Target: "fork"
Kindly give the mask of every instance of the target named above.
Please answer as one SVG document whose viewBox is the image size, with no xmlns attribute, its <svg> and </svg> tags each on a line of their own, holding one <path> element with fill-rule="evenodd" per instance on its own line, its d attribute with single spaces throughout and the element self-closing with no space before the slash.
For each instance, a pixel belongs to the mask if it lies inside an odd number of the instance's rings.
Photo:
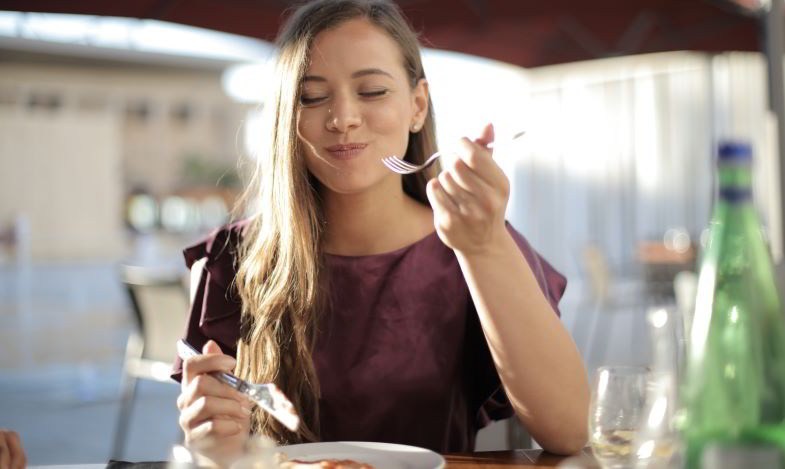
<svg viewBox="0 0 785 469">
<path fill-rule="evenodd" d="M 230 373 L 224 372 L 213 372 L 209 374 L 222 382 L 229 385 L 238 391 L 248 396 L 251 400 L 292 431 L 296 431 L 300 420 L 291 402 L 273 383 L 259 384 L 250 383 Z M 186 359 L 202 354 L 185 340 L 181 339 L 177 341 L 178 356 L 182 359 Z"/>
<path fill-rule="evenodd" d="M 390 170 L 399 174 L 412 174 L 424 170 L 436 161 L 441 155 L 441 151 L 438 151 L 433 154 L 423 163 L 419 165 L 416 165 L 406 161 L 397 156 L 392 156 L 386 157 L 381 160 L 384 165 Z M 525 134 L 525 131 L 520 131 L 515 134 L 509 139 L 506 142 L 515 140 Z M 485 146 L 490 149 L 494 147 L 494 141 Z"/>
</svg>

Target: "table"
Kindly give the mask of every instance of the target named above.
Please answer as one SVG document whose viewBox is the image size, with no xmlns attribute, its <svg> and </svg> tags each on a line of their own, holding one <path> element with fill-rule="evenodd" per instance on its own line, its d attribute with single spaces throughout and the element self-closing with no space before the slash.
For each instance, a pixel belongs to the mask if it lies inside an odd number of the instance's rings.
<svg viewBox="0 0 785 469">
<path fill-rule="evenodd" d="M 540 450 L 531 449 L 466 453 L 453 453 L 445 455 L 447 469 L 511 469 L 517 467 L 528 469 L 565 467 L 570 468 L 592 469 L 600 467 L 593 457 L 589 448 L 584 448 L 580 454 L 571 457 L 554 455 Z M 112 461 L 106 467 L 110 469 L 166 469 L 166 462 L 147 462 L 131 463 Z"/>
<path fill-rule="evenodd" d="M 637 259 L 643 268 L 643 273 L 648 294 L 657 300 L 670 299 L 674 297 L 673 280 L 680 271 L 695 271 L 697 255 L 697 250 L 695 246 L 689 246 L 681 251 L 670 249 L 662 242 L 648 241 L 641 241 L 638 246 Z"/>
<path fill-rule="evenodd" d="M 539 468 L 552 468 L 557 467 L 561 464 L 567 467 L 596 468 L 600 467 L 592 456 L 591 448 L 586 448 L 579 454 L 571 457 L 559 456 L 533 449 L 451 454 L 444 455 L 447 462 L 447 469 L 507 469 L 518 467 L 530 469 Z"/>
</svg>

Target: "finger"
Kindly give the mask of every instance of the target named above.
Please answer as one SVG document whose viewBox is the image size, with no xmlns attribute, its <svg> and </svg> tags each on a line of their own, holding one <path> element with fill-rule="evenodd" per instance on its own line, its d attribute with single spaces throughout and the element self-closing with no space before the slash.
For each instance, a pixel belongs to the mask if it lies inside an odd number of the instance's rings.
<svg viewBox="0 0 785 469">
<path fill-rule="evenodd" d="M 474 142 L 479 144 L 485 147 L 495 140 L 495 131 L 492 123 L 487 123 L 483 128 L 481 132 L 479 137 L 474 140 Z"/>
<path fill-rule="evenodd" d="M 16 432 L 11 431 L 7 435 L 7 439 L 10 456 L 10 467 L 13 469 L 23 469 L 26 465 L 26 457 L 21 443 L 21 439 Z"/>
<path fill-rule="evenodd" d="M 182 397 L 177 399 L 181 410 L 191 405 L 203 396 L 207 396 L 226 399 L 231 399 L 243 404 L 250 402 L 249 398 L 232 387 L 210 375 L 203 374 L 196 377 L 181 393 Z"/>
<path fill-rule="evenodd" d="M 453 200 L 449 197 L 441 186 L 438 179 L 434 178 L 429 181 L 426 187 L 426 194 L 432 205 L 444 211 L 458 213 L 459 209 Z"/>
<path fill-rule="evenodd" d="M 220 347 L 216 342 L 212 340 L 208 340 L 205 344 L 202 349 L 202 353 L 206 355 L 207 354 L 222 354 L 222 351 Z"/>
<path fill-rule="evenodd" d="M 487 213 L 494 212 L 498 209 L 498 203 L 499 197 L 505 198 L 507 183 L 503 181 L 502 185 L 496 188 L 492 187 L 474 173 L 462 160 L 458 159 L 451 170 L 450 173 L 455 183 L 468 192 L 472 194 L 474 203 L 479 211 Z"/>
<path fill-rule="evenodd" d="M 462 159 L 457 158 L 452 164 L 449 170 L 455 182 L 464 190 L 471 193 L 475 196 L 480 196 L 483 194 L 487 194 L 493 191 L 493 187 L 491 186 L 477 175 Z"/>
<path fill-rule="evenodd" d="M 10 468 L 10 451 L 8 443 L 8 435 L 7 431 L 0 431 L 0 469 L 6 469 Z"/>
<path fill-rule="evenodd" d="M 203 396 L 187 407 L 181 412 L 180 419 L 181 426 L 185 429 L 191 429 L 208 420 L 212 420 L 216 418 L 227 418 L 241 422 L 245 422 L 250 420 L 251 410 L 250 403 L 243 405 L 237 401 L 232 399 L 219 398 L 210 396 Z"/>
<path fill-rule="evenodd" d="M 446 193 L 455 203 L 460 213 L 464 214 L 468 213 L 468 209 L 470 205 L 474 204 L 474 196 L 470 193 L 459 186 L 453 178 L 452 174 L 448 171 L 442 171 L 438 177 L 439 183 Z"/>
<path fill-rule="evenodd" d="M 491 156 L 490 150 L 470 141 L 466 138 L 462 138 L 457 152 L 459 158 L 475 173 L 485 182 L 492 187 L 496 187 L 504 176 L 501 169 Z"/>
<path fill-rule="evenodd" d="M 176 400 L 176 405 L 178 409 L 182 411 L 182 410 L 186 408 L 188 404 L 187 405 L 186 399 L 187 395 L 185 394 L 186 386 L 182 386 L 181 388 L 181 392 L 178 396 Z"/>
<path fill-rule="evenodd" d="M 243 430 L 243 426 L 234 420 L 223 418 L 225 419 L 215 419 L 204 422 L 192 430 L 189 435 L 189 440 L 203 440 L 209 438 L 216 438 L 232 436 L 237 434 Z"/>
<path fill-rule="evenodd" d="M 202 374 L 222 371 L 227 372 L 231 372 L 236 365 L 236 360 L 231 356 L 218 353 L 210 353 L 189 358 L 183 361 L 183 376 L 182 383 L 186 386 L 196 377 Z"/>
</svg>

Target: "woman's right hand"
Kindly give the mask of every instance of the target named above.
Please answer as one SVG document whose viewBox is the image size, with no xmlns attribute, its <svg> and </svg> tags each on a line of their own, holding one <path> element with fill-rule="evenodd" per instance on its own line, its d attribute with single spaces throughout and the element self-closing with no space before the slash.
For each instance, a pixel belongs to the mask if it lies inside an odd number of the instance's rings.
<svg viewBox="0 0 785 469">
<path fill-rule="evenodd" d="M 243 394 L 208 374 L 219 371 L 232 372 L 236 363 L 235 359 L 222 353 L 220 347 L 211 339 L 204 346 L 202 355 L 184 360 L 181 393 L 177 399 L 177 405 L 180 411 L 179 424 L 185 435 L 185 442 L 187 446 L 222 466 L 241 454 L 250 433 L 250 416 L 253 403 Z"/>
</svg>

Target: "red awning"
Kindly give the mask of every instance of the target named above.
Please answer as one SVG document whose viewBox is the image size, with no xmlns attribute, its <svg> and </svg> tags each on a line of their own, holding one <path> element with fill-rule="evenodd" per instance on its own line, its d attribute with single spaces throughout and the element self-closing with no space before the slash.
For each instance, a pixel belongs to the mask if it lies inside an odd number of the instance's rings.
<svg viewBox="0 0 785 469">
<path fill-rule="evenodd" d="M 447 0 L 399 0 L 400 5 L 421 37 L 425 46 L 473 54 L 530 67 L 619 55 L 676 50 L 694 50 L 698 51 L 761 50 L 759 20 L 749 9 L 728 0 Z M 116 16 L 164 20 L 269 40 L 273 39 L 290 7 L 290 2 L 274 0 L 0 0 L 0 9 L 6 10 Z"/>
</svg>

